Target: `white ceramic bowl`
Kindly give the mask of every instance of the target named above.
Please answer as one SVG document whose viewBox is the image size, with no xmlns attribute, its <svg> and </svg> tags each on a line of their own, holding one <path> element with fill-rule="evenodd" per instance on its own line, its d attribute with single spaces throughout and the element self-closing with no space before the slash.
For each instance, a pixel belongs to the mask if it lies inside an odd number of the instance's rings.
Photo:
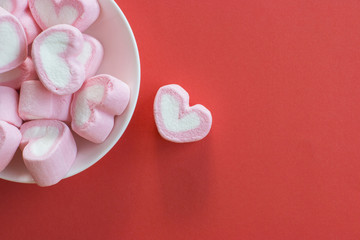
<svg viewBox="0 0 360 240">
<path fill-rule="evenodd" d="M 116 144 L 124 132 L 128 125 L 134 112 L 138 97 L 140 85 L 140 64 L 138 50 L 134 36 L 129 24 L 125 16 L 117 5 L 113 0 L 98 0 L 101 6 L 101 13 L 98 19 L 85 33 L 95 37 L 103 44 L 105 50 L 104 59 L 98 73 L 104 73 L 112 75 L 120 79 L 128 84 L 131 90 L 131 97 L 129 105 L 124 113 L 115 119 L 115 125 L 110 135 L 104 143 L 100 144 L 94 144 L 80 138 L 74 133 L 78 148 L 78 154 L 74 164 L 66 177 L 72 176 L 83 171 L 97 162 Z M 25 183 L 33 183 L 33 180 L 25 167 L 19 150 L 10 164 L 4 171 L 0 173 L 0 178 L 14 182 Z"/>
</svg>

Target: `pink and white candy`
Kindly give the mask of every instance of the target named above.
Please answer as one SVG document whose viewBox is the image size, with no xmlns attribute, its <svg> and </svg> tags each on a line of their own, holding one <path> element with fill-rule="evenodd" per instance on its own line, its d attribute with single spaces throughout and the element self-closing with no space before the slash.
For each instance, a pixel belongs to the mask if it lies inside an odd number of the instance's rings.
<svg viewBox="0 0 360 240">
<path fill-rule="evenodd" d="M 77 29 L 69 25 L 61 24 L 47 29 L 38 36 L 34 41 L 32 47 L 32 58 L 35 64 L 37 73 L 41 81 L 48 90 L 59 95 L 64 95 L 71 94 L 79 90 L 85 79 L 85 71 L 84 66 L 77 58 L 83 49 L 84 39 L 82 33 Z"/>
<path fill-rule="evenodd" d="M 22 83 L 25 81 L 33 79 L 37 79 L 36 70 L 35 72 L 35 67 L 32 60 L 28 57 L 20 66 L 10 71 L 2 73 L 0 73 L 0 86 L 7 86 L 15 89 L 19 89 L 20 88 Z"/>
<path fill-rule="evenodd" d="M 28 2 L 25 0 L 0 0 L 0 6 L 18 18 L 24 28 L 27 39 L 28 44 L 32 43 L 35 38 L 41 31 L 40 27 L 37 24 L 33 18 L 29 8 L 28 7 Z"/>
<path fill-rule="evenodd" d="M 19 105 L 18 111 L 20 116 L 23 120 L 48 119 L 58 120 L 63 121 L 70 122 L 70 106 L 72 95 L 57 95 L 49 91 L 44 87 L 40 81 L 36 80 L 31 80 L 23 83 L 21 87 Z"/>
<path fill-rule="evenodd" d="M 4 121 L 0 121 L 0 172 L 4 170 L 10 162 L 19 146 L 22 137 L 20 132 L 18 128 Z"/>
<path fill-rule="evenodd" d="M 1 86 L 0 87 L 0 119 L 1 121 L 5 121 L 9 123 L 18 127 L 20 127 L 22 123 L 22 119 L 19 117 L 18 112 L 18 105 L 19 97 L 17 91 L 12 88 Z"/>
<path fill-rule="evenodd" d="M 203 106 L 198 104 L 191 107 L 189 105 L 189 95 L 181 86 L 174 84 L 164 86 L 159 89 L 156 95 L 154 105 L 154 115 L 157 128 L 161 136 L 166 140 L 179 143 L 192 142 L 203 139 L 210 131 L 212 123 L 212 117 L 210 111 Z"/>
<path fill-rule="evenodd" d="M 40 186 L 49 186 L 57 183 L 66 176 L 72 165 L 77 155 L 77 146 L 70 130 L 65 123 L 54 120 L 36 120 L 34 121 L 27 122 L 22 125 L 20 130 L 23 136 L 20 144 L 20 148 L 23 152 L 23 157 L 25 165 L 37 184 Z"/>
<path fill-rule="evenodd" d="M 100 13 L 100 7 L 97 0 L 29 0 L 29 6 L 33 16 L 36 21 L 40 27 L 44 30 L 55 25 L 60 24 L 68 24 L 73 26 L 77 28 L 81 31 L 86 30 L 98 17 Z"/>
<path fill-rule="evenodd" d="M 18 17 L 19 16 L 21 16 L 28 6 L 28 4 L 27 0 L 0 0 L 0 7 L 4 9 L 10 13 Z"/>
<path fill-rule="evenodd" d="M 96 76 L 85 81 L 85 82 L 81 89 L 75 94 L 71 105 L 72 129 L 79 135 L 86 139 L 95 143 L 102 143 L 109 135 L 114 125 L 114 115 L 121 115 L 128 105 L 130 97 L 130 90 L 127 84 L 116 78 L 106 74 Z"/>
<path fill-rule="evenodd" d="M 36 37 L 40 34 L 42 30 L 37 24 L 31 14 L 30 10 L 27 8 L 19 18 L 20 21 L 24 28 L 27 39 L 28 44 L 31 44 Z"/>
<path fill-rule="evenodd" d="M 27 56 L 27 41 L 24 29 L 19 21 L 16 17 L 0 7 L 0 73 L 6 72 L 11 70 L 17 67 L 24 62 Z"/>
<path fill-rule="evenodd" d="M 84 39 L 84 43 L 82 51 L 78 56 L 77 59 L 84 65 L 85 69 L 86 78 L 88 78 L 94 76 L 98 70 L 103 59 L 104 51 L 102 44 L 96 39 L 95 38 L 85 34 L 83 34 Z"/>
</svg>

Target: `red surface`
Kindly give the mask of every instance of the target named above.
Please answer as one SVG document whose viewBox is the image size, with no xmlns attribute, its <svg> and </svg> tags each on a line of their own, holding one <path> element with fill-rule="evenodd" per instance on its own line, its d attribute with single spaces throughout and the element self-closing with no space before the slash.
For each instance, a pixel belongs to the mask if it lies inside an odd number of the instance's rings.
<svg viewBox="0 0 360 240">
<path fill-rule="evenodd" d="M 0 181 L 1 196 L 0 205 L 0 239 L 103 239 L 107 240 L 142 239 L 166 240 L 187 239 L 201 240 L 274 239 L 298 240 L 360 239 L 360 0 L 321 0 L 315 1 L 293 0 L 212 0 L 154 1 L 144 0 L 118 1 L 119 4 L 130 21 L 139 45 L 142 65 L 142 84 L 138 106 L 129 127 L 121 140 L 107 156 L 88 170 L 53 187 L 44 189 L 33 185 L 25 185 Z M 179 83 L 191 94 L 191 104 L 202 103 L 213 112 L 214 123 L 210 135 L 201 142 L 181 145 L 165 142 L 157 134 L 152 114 L 153 99 L 158 88 L 169 83 Z"/>
</svg>

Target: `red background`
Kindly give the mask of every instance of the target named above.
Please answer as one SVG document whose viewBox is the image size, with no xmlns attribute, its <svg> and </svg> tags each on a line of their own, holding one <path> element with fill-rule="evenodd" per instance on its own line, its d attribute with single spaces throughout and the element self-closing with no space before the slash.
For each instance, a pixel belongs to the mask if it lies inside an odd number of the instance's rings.
<svg viewBox="0 0 360 240">
<path fill-rule="evenodd" d="M 50 188 L 0 181 L 0 240 L 25 239 L 97 239 L 114 240 L 123 239 L 185 240 L 286 239 L 298 240 L 360 239 L 360 0 L 209 0 L 205 1 L 193 0 L 172 1 L 166 0 L 119 0 L 118 3 L 128 18 L 137 39 L 142 62 L 142 84 L 138 105 L 131 123 L 120 141 L 110 153 L 93 167 Z M 189 144 L 175 144 L 167 142 L 158 135 L 152 115 L 153 100 L 158 87 L 170 83 L 179 83 L 189 92 L 191 104 L 201 103 L 212 111 L 214 122 L 210 135 L 201 142 Z"/>
</svg>

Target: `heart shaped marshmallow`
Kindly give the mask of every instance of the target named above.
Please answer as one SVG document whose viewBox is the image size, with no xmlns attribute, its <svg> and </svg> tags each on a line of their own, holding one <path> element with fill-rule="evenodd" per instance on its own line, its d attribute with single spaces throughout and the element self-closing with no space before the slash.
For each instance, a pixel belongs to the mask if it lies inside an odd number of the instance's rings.
<svg viewBox="0 0 360 240">
<path fill-rule="evenodd" d="M 26 9 L 20 17 L 19 15 L 19 20 L 23 26 L 27 39 L 28 44 L 31 44 L 36 37 L 40 34 L 42 30 L 41 29 L 37 24 L 31 14 L 30 10 L 28 9 Z"/>
<path fill-rule="evenodd" d="M 20 144 L 20 148 L 23 152 L 23 157 L 25 165 L 37 184 L 40 186 L 49 186 L 57 183 L 66 176 L 76 157 L 77 153 L 77 147 L 75 141 L 71 132 L 67 125 L 62 122 L 55 120 L 36 120 L 34 121 L 26 122 L 21 126 L 20 130 L 23 136 Z"/>
<path fill-rule="evenodd" d="M 114 115 L 121 115 L 129 103 L 130 95 L 130 90 L 127 84 L 112 76 L 103 74 L 87 79 L 81 89 L 75 94 L 71 105 L 72 129 L 79 135 L 86 139 L 95 143 L 103 143 L 110 133 L 114 125 Z"/>
<path fill-rule="evenodd" d="M 38 78 L 37 77 L 35 67 L 32 60 L 28 57 L 20 66 L 10 71 L 4 73 L 0 73 L 0 86 L 5 86 L 10 87 L 15 89 L 19 89 L 22 83 L 23 82 L 29 80 Z"/>
<path fill-rule="evenodd" d="M 20 16 L 25 10 L 28 6 L 28 4 L 26 0 L 0 0 L 0 7 L 13 14 L 16 16 Z"/>
<path fill-rule="evenodd" d="M 164 86 L 159 89 L 156 95 L 154 103 L 154 115 L 157 128 L 161 136 L 166 140 L 179 143 L 192 142 L 200 140 L 207 136 L 211 128 L 212 122 L 212 117 L 210 111 L 203 106 L 198 104 L 189 108 L 189 95 L 181 86 L 174 84 Z"/>
<path fill-rule="evenodd" d="M 24 62 L 27 56 L 27 41 L 26 37 L 25 32 L 21 24 L 17 18 L 2 8 L 0 8 L 0 73 L 6 72 L 11 70 L 17 67 L 23 62 Z"/>
<path fill-rule="evenodd" d="M 85 34 L 83 34 L 84 39 L 84 43 L 82 51 L 78 56 L 77 59 L 84 65 L 85 69 L 86 78 L 88 78 L 94 76 L 98 70 L 102 61 L 104 53 L 104 50 L 102 44 L 96 39 L 95 38 Z"/>
<path fill-rule="evenodd" d="M 3 171 L 10 162 L 12 159 L 16 151 L 19 146 L 21 139 L 21 134 L 18 128 L 6 122 L 2 121 L 0 121 L 0 172 Z"/>
<path fill-rule="evenodd" d="M 28 4 L 26 0 L 0 0 L 0 7 L 4 8 L 6 10 L 17 17 L 21 23 L 24 29 L 26 36 L 28 44 L 31 44 L 37 35 L 40 34 L 41 30 L 33 18 L 29 8 L 28 9 Z"/>
<path fill-rule="evenodd" d="M 70 106 L 72 95 L 57 95 L 47 90 L 40 81 L 36 80 L 31 80 L 23 83 L 21 87 L 19 103 L 18 111 L 20 116 L 23 120 L 50 119 L 63 121 L 70 122 Z"/>
<path fill-rule="evenodd" d="M 36 21 L 40 27 L 44 30 L 55 25 L 60 24 L 68 24 L 73 26 L 77 28 L 81 31 L 86 30 L 98 17 L 100 13 L 100 7 L 97 0 L 29 0 L 29 6 L 33 16 Z"/>
<path fill-rule="evenodd" d="M 82 52 L 84 39 L 82 33 L 77 29 L 69 25 L 61 24 L 47 29 L 40 34 L 34 41 L 32 47 L 32 58 L 34 62 L 37 73 L 41 81 L 48 90 L 59 95 L 65 95 L 75 93 L 81 86 L 85 79 L 85 74 L 84 65 L 77 60 L 78 55 Z"/>
<path fill-rule="evenodd" d="M 1 121 L 5 121 L 9 123 L 18 127 L 20 127 L 22 123 L 22 119 L 19 117 L 18 112 L 18 108 L 19 96 L 17 92 L 17 91 L 12 88 L 3 86 L 0 86 L 0 119 Z"/>
</svg>

